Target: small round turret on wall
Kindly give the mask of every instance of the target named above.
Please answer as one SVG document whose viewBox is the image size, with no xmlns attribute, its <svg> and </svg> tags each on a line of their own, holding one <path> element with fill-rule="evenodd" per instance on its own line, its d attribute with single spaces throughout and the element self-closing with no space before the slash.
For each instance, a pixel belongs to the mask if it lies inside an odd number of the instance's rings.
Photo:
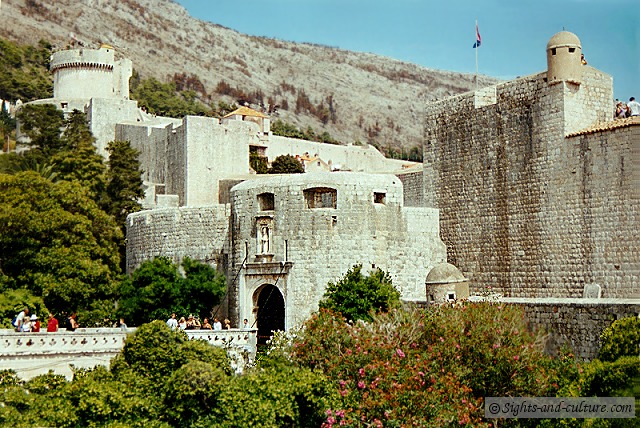
<svg viewBox="0 0 640 428">
<path fill-rule="evenodd" d="M 114 98 L 114 49 L 106 46 L 99 49 L 79 49 L 58 51 L 51 55 L 50 67 L 54 81 L 54 99 L 71 99 Z"/>
<path fill-rule="evenodd" d="M 581 43 L 578 37 L 573 33 L 566 31 L 561 31 L 553 36 L 549 41 L 547 45 L 547 80 L 549 84 L 559 83 L 564 81 L 576 84 L 580 84 L 582 79 L 582 66 L 581 58 L 582 52 Z"/>
</svg>

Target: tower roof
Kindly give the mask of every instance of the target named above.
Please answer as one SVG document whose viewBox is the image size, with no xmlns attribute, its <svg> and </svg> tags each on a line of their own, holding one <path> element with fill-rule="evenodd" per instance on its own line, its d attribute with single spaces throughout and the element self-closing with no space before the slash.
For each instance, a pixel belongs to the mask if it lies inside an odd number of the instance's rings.
<svg viewBox="0 0 640 428">
<path fill-rule="evenodd" d="M 264 114 L 245 106 L 243 106 L 239 108 L 228 114 L 223 117 L 226 118 L 236 115 L 245 116 L 264 118 L 268 118 L 268 116 Z"/>
<path fill-rule="evenodd" d="M 572 47 L 577 47 L 581 48 L 581 43 L 578 37 L 574 34 L 570 32 L 566 31 L 562 31 L 555 34 L 549 41 L 547 45 L 547 50 L 555 47 L 567 46 Z"/>
<path fill-rule="evenodd" d="M 467 280 L 457 267 L 452 264 L 448 263 L 441 263 L 434 266 L 427 275 L 425 282 L 427 284 L 444 284 L 462 282 L 467 281 Z"/>
</svg>

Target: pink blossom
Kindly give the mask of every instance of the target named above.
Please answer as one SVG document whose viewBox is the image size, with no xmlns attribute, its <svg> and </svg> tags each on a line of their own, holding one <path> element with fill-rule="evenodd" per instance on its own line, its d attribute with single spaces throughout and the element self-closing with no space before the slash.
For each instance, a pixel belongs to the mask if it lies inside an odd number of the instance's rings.
<svg viewBox="0 0 640 428">
<path fill-rule="evenodd" d="M 335 415 L 341 418 L 344 418 L 345 414 L 345 411 L 344 410 L 340 410 L 335 412 Z"/>
<path fill-rule="evenodd" d="M 346 389 L 345 390 L 341 390 L 340 393 L 342 397 L 345 397 L 347 394 L 348 393 Z"/>
<path fill-rule="evenodd" d="M 444 342 L 444 338 L 442 337 L 439 338 L 440 342 Z"/>
<path fill-rule="evenodd" d="M 365 383 L 363 381 L 359 381 L 357 385 L 358 388 L 360 389 L 364 389 L 365 387 Z"/>
<path fill-rule="evenodd" d="M 494 349 L 500 348 L 500 345 L 497 343 L 496 342 L 493 346 Z"/>
<path fill-rule="evenodd" d="M 331 417 L 330 417 L 327 419 L 327 423 L 330 424 L 334 424 L 336 422 L 335 418 Z"/>
<path fill-rule="evenodd" d="M 358 372 L 360 376 L 364 376 L 365 374 L 365 372 L 363 368 L 360 368 L 358 371 Z"/>
<path fill-rule="evenodd" d="M 400 349 L 399 348 L 396 350 L 396 354 L 401 358 L 404 358 L 405 357 L 405 353 Z"/>
<path fill-rule="evenodd" d="M 419 375 L 422 377 L 426 376 L 425 375 L 425 373 L 421 371 L 419 371 L 418 374 Z"/>
<path fill-rule="evenodd" d="M 340 380 L 339 383 L 340 387 L 343 388 L 344 388 L 344 387 L 346 384 L 347 383 L 343 380 Z"/>
<path fill-rule="evenodd" d="M 520 355 L 516 355 L 512 358 L 517 361 L 518 361 L 520 357 L 518 356 Z"/>
<path fill-rule="evenodd" d="M 456 349 L 460 349 L 460 345 L 458 344 L 456 344 Z"/>
<path fill-rule="evenodd" d="M 352 354 L 352 350 L 351 349 L 347 349 L 346 353 L 347 355 L 351 355 Z"/>
<path fill-rule="evenodd" d="M 331 416 L 332 415 L 332 411 L 331 409 L 327 409 L 325 413 L 326 413 L 327 416 Z"/>
<path fill-rule="evenodd" d="M 387 409 L 384 413 L 385 418 L 387 418 L 388 419 L 390 415 L 390 413 Z"/>
</svg>

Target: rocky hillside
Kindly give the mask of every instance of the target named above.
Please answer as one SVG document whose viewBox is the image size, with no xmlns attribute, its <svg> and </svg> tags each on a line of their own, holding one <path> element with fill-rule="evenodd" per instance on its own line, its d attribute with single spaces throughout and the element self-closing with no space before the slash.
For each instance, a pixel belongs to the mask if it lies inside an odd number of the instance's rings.
<svg viewBox="0 0 640 428">
<path fill-rule="evenodd" d="M 293 43 L 268 38 L 248 36 L 227 28 L 191 17 L 183 7 L 169 0 L 3 0 L 0 11 L 4 25 L 0 26 L 0 35 L 14 41 L 35 44 L 41 39 L 49 40 L 58 50 L 69 46 L 74 37 L 88 47 L 97 47 L 100 42 L 109 43 L 122 55 L 132 59 L 135 69 L 144 77 L 155 77 L 162 81 L 175 81 L 181 86 L 196 90 L 203 101 L 208 102 L 245 100 L 255 107 L 260 105 L 274 117 L 304 129 L 310 126 L 318 133 L 327 132 L 341 142 L 371 142 L 385 149 L 406 150 L 421 144 L 423 106 L 427 101 L 470 90 L 474 85 L 474 75 L 429 69 L 389 58 L 365 53 L 358 53 L 317 45 Z M 481 77 L 480 85 L 493 83 L 495 79 Z"/>
</svg>

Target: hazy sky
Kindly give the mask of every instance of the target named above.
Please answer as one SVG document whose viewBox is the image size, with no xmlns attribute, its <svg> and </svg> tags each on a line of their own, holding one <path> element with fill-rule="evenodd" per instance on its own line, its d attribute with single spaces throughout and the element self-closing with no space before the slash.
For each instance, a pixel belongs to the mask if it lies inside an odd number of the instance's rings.
<svg viewBox="0 0 640 428">
<path fill-rule="evenodd" d="M 483 45 L 478 50 L 479 73 L 495 77 L 511 78 L 535 73 L 546 69 L 546 43 L 555 33 L 564 29 L 574 33 L 581 39 L 583 51 L 589 64 L 613 76 L 615 97 L 626 100 L 631 96 L 640 97 L 640 0 L 455 0 L 244 0 L 240 2 L 212 0 L 175 0 L 186 8 L 192 16 L 251 35 L 271 37 L 289 41 L 315 43 L 354 51 L 369 52 L 437 69 L 475 73 L 475 22 L 477 18 Z"/>
</svg>

